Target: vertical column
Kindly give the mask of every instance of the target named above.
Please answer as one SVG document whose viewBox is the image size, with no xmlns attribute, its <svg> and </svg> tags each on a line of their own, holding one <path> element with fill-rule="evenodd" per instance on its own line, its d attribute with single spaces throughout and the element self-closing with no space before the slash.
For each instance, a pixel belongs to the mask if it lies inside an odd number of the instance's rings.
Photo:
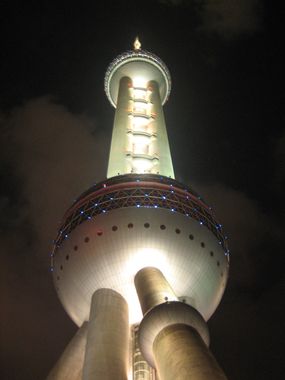
<svg viewBox="0 0 285 380">
<path fill-rule="evenodd" d="M 151 309 L 155 306 L 168 301 L 179 301 L 175 294 L 173 290 L 165 278 L 161 271 L 156 268 L 152 267 L 145 267 L 138 272 L 135 277 L 135 285 L 140 302 L 141 308 L 144 315 Z"/>
<path fill-rule="evenodd" d="M 186 380 L 190 379 L 201 380 L 227 380 L 221 369 L 196 330 L 191 327 L 184 324 L 175 324 L 164 328 L 157 336 L 154 341 L 153 348 L 155 362 L 158 368 L 158 372 L 161 380 Z"/>
<path fill-rule="evenodd" d="M 191 379 L 200 380 L 226 380 L 224 373 L 220 368 L 208 349 L 209 336 L 207 326 L 202 316 L 191 306 L 181 302 L 177 298 L 174 292 L 163 275 L 158 269 L 146 267 L 140 270 L 135 277 L 135 284 L 144 316 L 139 328 L 139 338 L 140 348 L 144 357 L 152 367 L 156 368 L 160 380 L 187 380 Z"/>
<path fill-rule="evenodd" d="M 66 348 L 58 361 L 51 371 L 46 380 L 67 380 L 65 379 L 74 380 L 82 380 L 82 369 L 83 365 L 86 342 L 87 332 L 87 328 L 88 324 L 86 321 L 77 332 Z"/>
<path fill-rule="evenodd" d="M 158 87 L 157 82 L 153 81 L 149 81 L 148 85 L 152 90 L 152 95 L 151 100 L 153 104 L 152 110 L 155 117 L 155 121 L 157 134 L 157 141 L 156 141 L 159 159 L 159 174 L 169 177 L 174 178 L 174 172 L 172 162 L 171 155 L 167 133 L 164 116 L 163 110 Z"/>
<path fill-rule="evenodd" d="M 92 299 L 87 337 L 87 341 L 83 371 L 83 380 L 127 380 L 128 366 L 129 333 L 128 312 L 128 307 L 126 302 L 120 294 L 110 289 L 100 289 L 95 292 Z"/>
<path fill-rule="evenodd" d="M 107 178 L 121 174 L 125 174 L 127 165 L 126 151 L 127 143 L 127 130 L 129 119 L 128 111 L 130 107 L 130 87 L 132 83 L 131 79 L 127 77 L 123 77 L 120 81 L 119 90 L 114 122 L 113 129 L 110 152 L 108 166 L 107 174 Z"/>
</svg>

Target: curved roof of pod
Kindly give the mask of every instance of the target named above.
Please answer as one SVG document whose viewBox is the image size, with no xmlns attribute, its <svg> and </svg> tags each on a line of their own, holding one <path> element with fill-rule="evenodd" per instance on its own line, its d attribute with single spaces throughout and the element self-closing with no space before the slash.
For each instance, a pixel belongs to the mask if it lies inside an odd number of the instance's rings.
<svg viewBox="0 0 285 380">
<path fill-rule="evenodd" d="M 134 50 L 127 51 L 117 56 L 109 65 L 106 72 L 104 82 L 105 92 L 111 104 L 116 108 L 117 97 L 119 86 L 119 80 L 124 76 L 129 76 L 131 79 L 134 75 L 142 73 L 147 76 L 147 80 L 155 80 L 158 82 L 162 104 L 165 104 L 170 94 L 171 88 L 171 79 L 169 71 L 166 65 L 159 57 L 152 53 L 145 50 L 140 49 L 140 44 L 137 38 L 134 44 Z M 142 63 L 146 63 L 148 65 L 142 65 Z"/>
</svg>

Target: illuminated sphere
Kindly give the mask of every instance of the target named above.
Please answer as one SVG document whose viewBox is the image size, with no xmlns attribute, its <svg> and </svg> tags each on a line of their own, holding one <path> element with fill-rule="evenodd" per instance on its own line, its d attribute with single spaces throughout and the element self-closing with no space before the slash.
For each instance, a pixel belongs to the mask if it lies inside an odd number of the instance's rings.
<svg viewBox="0 0 285 380">
<path fill-rule="evenodd" d="M 160 269 L 181 301 L 189 304 L 199 311 L 206 321 L 212 315 L 219 303 L 224 291 L 228 275 L 228 253 L 227 244 L 220 225 L 216 222 L 208 205 L 191 189 L 175 180 L 155 174 L 129 174 L 111 178 L 94 186 L 80 196 L 66 213 L 56 240 L 52 260 L 53 277 L 59 297 L 66 311 L 79 327 L 89 316 L 91 297 L 95 290 L 102 288 L 110 288 L 120 293 L 129 303 L 130 323 L 138 323 L 142 317 L 141 311 L 134 283 L 134 277 L 139 270 L 148 266 Z"/>
<path fill-rule="evenodd" d="M 105 92 L 111 104 L 116 108 L 119 87 L 120 79 L 124 77 L 128 77 L 133 78 L 134 84 L 136 87 L 145 86 L 150 81 L 155 80 L 158 84 L 162 105 L 166 102 L 169 96 L 171 88 L 171 79 L 169 71 L 167 67 L 161 59 L 154 54 L 143 50 L 131 50 L 133 51 L 128 51 L 118 56 L 112 61 L 107 70 L 105 77 Z"/>
</svg>

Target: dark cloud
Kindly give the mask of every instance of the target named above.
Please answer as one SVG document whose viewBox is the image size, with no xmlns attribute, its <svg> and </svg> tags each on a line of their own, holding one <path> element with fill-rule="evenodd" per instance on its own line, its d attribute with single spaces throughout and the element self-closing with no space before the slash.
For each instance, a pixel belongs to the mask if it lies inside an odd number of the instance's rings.
<svg viewBox="0 0 285 380">
<path fill-rule="evenodd" d="M 229 238 L 229 243 L 231 251 L 231 274 L 230 285 L 234 288 L 241 288 L 253 294 L 262 292 L 265 287 L 272 286 L 284 275 L 276 263 L 281 264 L 282 260 L 282 247 L 285 242 L 285 238 L 283 234 L 284 226 L 276 216 L 263 212 L 258 203 L 240 191 L 228 187 L 222 184 L 208 184 L 208 185 L 199 184 L 196 186 L 207 201 L 214 205 L 215 213 L 218 219 L 224 224 L 224 228 Z"/>
<path fill-rule="evenodd" d="M 230 40 L 243 35 L 252 34 L 258 31 L 262 28 L 262 18 L 263 2 L 260 0 L 183 0 L 161 0 L 161 3 L 171 6 L 185 6 L 190 8 L 200 16 L 200 24 L 197 29 L 206 34 L 215 34 L 226 40 Z"/>
<path fill-rule="evenodd" d="M 93 120 L 83 116 L 70 113 L 63 106 L 56 104 L 49 98 L 38 98 L 30 101 L 1 118 L 4 135 L 1 144 L 1 175 L 3 184 L 0 197 L 1 217 L 1 300 L 3 305 L 1 319 L 1 343 L 5 349 L 1 359 L 6 360 L 1 369 L 3 379 L 18 379 L 21 372 L 23 379 L 30 379 L 44 376 L 44 362 L 49 363 L 49 358 L 57 348 L 62 349 L 58 344 L 50 345 L 56 338 L 52 335 L 53 328 L 57 328 L 65 317 L 54 291 L 49 270 L 49 255 L 58 225 L 63 214 L 77 196 L 92 184 L 96 178 L 104 178 L 101 145 L 104 139 L 98 136 Z M 66 324 L 62 333 L 72 330 L 72 322 Z M 62 316 L 57 317 L 58 311 Z"/>
<path fill-rule="evenodd" d="M 202 23 L 200 30 L 207 33 L 214 33 L 226 39 L 230 39 L 247 34 L 252 34 L 261 29 L 262 23 L 262 2 L 259 0 L 205 0 L 200 2 L 200 7 Z"/>
</svg>

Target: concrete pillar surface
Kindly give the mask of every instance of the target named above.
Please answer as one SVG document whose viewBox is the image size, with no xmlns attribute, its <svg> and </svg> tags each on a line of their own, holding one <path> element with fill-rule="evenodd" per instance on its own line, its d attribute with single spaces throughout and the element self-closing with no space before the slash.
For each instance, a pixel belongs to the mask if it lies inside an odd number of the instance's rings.
<svg viewBox="0 0 285 380">
<path fill-rule="evenodd" d="M 58 361 L 49 374 L 46 380 L 82 380 L 82 372 L 84 357 L 86 343 L 87 337 L 87 328 L 88 324 L 86 321 L 77 332 L 66 348 Z"/>
<path fill-rule="evenodd" d="M 127 380 L 128 367 L 129 333 L 128 310 L 127 303 L 120 294 L 110 289 L 100 289 L 95 292 L 92 298 L 89 323 L 87 337 L 87 341 L 83 372 L 83 380 Z"/>
<path fill-rule="evenodd" d="M 127 137 L 128 117 L 128 109 L 130 106 L 130 96 L 129 89 L 132 83 L 131 79 L 127 77 L 123 77 L 120 81 L 119 90 L 114 122 L 113 129 L 109 159 L 107 173 L 107 178 L 115 176 L 126 173 L 126 167 L 127 163 L 126 156 Z"/>
<path fill-rule="evenodd" d="M 159 333 L 154 342 L 153 347 L 154 357 L 160 380 L 219 380 L 227 380 L 223 372 L 199 335 L 196 330 L 189 326 L 181 324 L 177 324 L 166 327 Z"/>
<path fill-rule="evenodd" d="M 135 285 L 143 314 L 146 314 L 149 310 L 158 305 L 167 301 L 179 301 L 175 294 L 173 290 L 169 284 L 160 270 L 156 268 L 152 267 L 145 267 L 138 272 L 135 277 Z"/>
</svg>

